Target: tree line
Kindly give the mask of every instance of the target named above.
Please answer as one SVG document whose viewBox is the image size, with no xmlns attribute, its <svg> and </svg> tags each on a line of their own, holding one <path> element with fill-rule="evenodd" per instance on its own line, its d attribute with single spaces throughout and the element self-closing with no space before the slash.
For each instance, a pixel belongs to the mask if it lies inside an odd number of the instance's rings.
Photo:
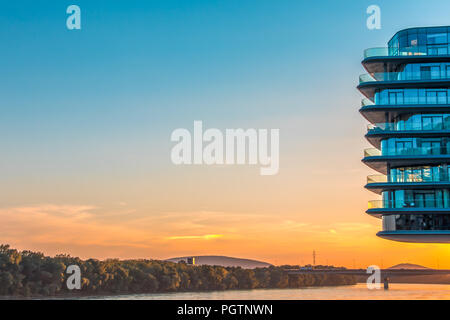
<svg viewBox="0 0 450 320">
<path fill-rule="evenodd" d="M 50 296 L 70 294 L 93 295 L 134 294 L 170 292 L 224 290 L 239 289 L 286 288 L 299 288 L 309 286 L 330 286 L 355 284 L 357 280 L 353 276 L 331 275 L 308 275 L 289 276 L 285 270 L 295 266 L 273 266 L 264 268 L 244 269 L 237 267 L 207 266 L 208 265 L 194 266 L 182 262 L 176 263 L 157 260 L 130 260 L 108 259 L 103 261 L 95 259 L 82 260 L 68 255 L 57 255 L 53 257 L 49 257 L 39 252 L 25 251 L 20 251 L 13 249 L 8 245 L 0 245 L 0 296 Z M 71 265 L 78 265 L 81 271 L 81 290 L 71 290 L 67 288 L 66 281 L 70 275 L 66 274 L 66 268 Z"/>
</svg>

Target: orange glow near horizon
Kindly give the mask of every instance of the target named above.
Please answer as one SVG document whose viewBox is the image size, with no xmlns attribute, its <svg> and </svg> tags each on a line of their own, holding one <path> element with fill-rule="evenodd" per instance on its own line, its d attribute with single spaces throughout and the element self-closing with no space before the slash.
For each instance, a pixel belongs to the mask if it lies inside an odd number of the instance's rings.
<svg viewBox="0 0 450 320">
<path fill-rule="evenodd" d="M 437 268 L 450 268 L 450 246 L 446 244 L 420 244 L 395 242 L 378 238 L 376 234 L 381 228 L 381 221 L 366 214 L 368 200 L 380 199 L 380 196 L 363 188 L 367 176 L 376 173 L 361 163 L 363 151 L 370 144 L 364 139 L 365 125 L 356 107 L 360 98 L 355 91 L 355 98 L 343 97 L 333 103 L 335 109 L 298 116 L 261 118 L 251 123 L 256 128 L 280 128 L 280 171 L 274 176 L 259 176 L 259 166 L 175 166 L 170 161 L 170 131 L 164 136 L 155 136 L 151 142 L 125 139 L 126 146 L 112 144 L 85 164 L 76 158 L 72 165 L 78 165 L 76 172 L 62 170 L 43 173 L 35 180 L 19 175 L 5 182 L 2 191 L 12 205 L 0 207 L 0 241 L 20 250 L 40 251 L 48 255 L 65 253 L 82 258 L 128 258 L 164 259 L 181 256 L 220 255 L 260 260 L 275 264 L 312 264 L 312 250 L 317 252 L 316 263 L 350 267 L 365 267 L 372 265 L 387 267 L 401 263 L 412 263 Z M 138 156 L 118 160 L 105 169 L 102 165 L 106 156 L 112 159 L 124 149 L 139 150 L 144 145 L 153 146 Z M 327 105 L 329 97 L 317 95 L 315 105 Z M 213 123 L 206 122 L 206 127 L 214 127 Z M 244 123 L 232 127 L 248 127 Z M 191 126 L 193 121 L 187 121 L 185 126 Z M 342 91 L 354 88 L 336 88 Z"/>
<path fill-rule="evenodd" d="M 357 138 L 347 142 L 351 147 L 347 153 L 335 156 L 339 147 L 330 142 L 321 146 L 322 157 L 312 154 L 302 154 L 305 165 L 297 165 L 295 156 L 284 157 L 280 173 L 273 177 L 261 177 L 255 167 L 186 167 L 166 168 L 159 181 L 134 179 L 113 187 L 112 180 L 96 185 L 80 197 L 104 200 L 98 206 L 89 201 L 78 205 L 46 204 L 0 208 L 0 241 L 20 250 L 40 251 L 48 255 L 64 253 L 83 258 L 127 258 L 165 259 L 180 256 L 221 255 L 260 260 L 274 264 L 312 264 L 312 250 L 317 251 L 316 264 L 326 264 L 351 268 L 375 265 L 387 267 L 400 263 L 413 263 L 435 268 L 450 268 L 450 246 L 445 244 L 417 244 L 388 241 L 374 236 L 381 227 L 381 221 L 366 215 L 367 201 L 379 197 L 363 188 L 365 175 L 374 173 L 359 162 L 364 142 Z M 64 198 L 73 193 L 72 189 L 60 191 L 53 189 L 49 196 Z M 121 201 L 107 202 L 109 196 Z"/>
</svg>

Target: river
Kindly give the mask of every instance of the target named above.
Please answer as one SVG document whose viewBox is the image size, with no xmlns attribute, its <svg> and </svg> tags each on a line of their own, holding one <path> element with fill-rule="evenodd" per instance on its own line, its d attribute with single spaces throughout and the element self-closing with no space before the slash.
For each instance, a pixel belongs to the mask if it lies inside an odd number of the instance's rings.
<svg viewBox="0 0 450 320">
<path fill-rule="evenodd" d="M 402 284 L 390 283 L 390 290 L 369 290 L 365 284 L 359 284 L 347 286 L 331 287 L 311 287 L 300 289 L 269 289 L 247 290 L 238 290 L 203 292 L 194 292 L 172 293 L 124 295 L 112 296 L 85 297 L 81 299 L 121 300 L 271 300 L 334 300 L 338 299 L 351 300 L 358 299 L 369 300 L 386 299 L 390 300 L 421 299 L 427 299 L 450 300 L 450 285 L 424 284 Z"/>
</svg>

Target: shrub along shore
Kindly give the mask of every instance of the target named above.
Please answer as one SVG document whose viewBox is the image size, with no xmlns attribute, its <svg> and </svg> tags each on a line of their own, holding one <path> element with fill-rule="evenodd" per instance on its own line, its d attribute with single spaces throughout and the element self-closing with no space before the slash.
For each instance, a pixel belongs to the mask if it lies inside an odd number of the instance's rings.
<svg viewBox="0 0 450 320">
<path fill-rule="evenodd" d="M 208 265 L 196 266 L 157 260 L 126 260 L 110 259 L 102 261 L 94 259 L 83 260 L 67 255 L 58 255 L 54 257 L 50 257 L 38 252 L 12 250 L 9 245 L 0 245 L 0 297 L 33 297 L 107 295 L 200 291 L 249 289 L 290 288 L 299 288 L 311 286 L 329 286 L 348 285 L 357 283 L 355 277 L 338 275 L 310 275 L 288 276 L 286 269 L 299 266 L 273 266 L 265 268 L 245 269 L 238 267 L 206 266 Z M 78 265 L 81 271 L 81 290 L 68 290 L 67 281 L 70 276 L 66 271 L 69 265 Z"/>
</svg>

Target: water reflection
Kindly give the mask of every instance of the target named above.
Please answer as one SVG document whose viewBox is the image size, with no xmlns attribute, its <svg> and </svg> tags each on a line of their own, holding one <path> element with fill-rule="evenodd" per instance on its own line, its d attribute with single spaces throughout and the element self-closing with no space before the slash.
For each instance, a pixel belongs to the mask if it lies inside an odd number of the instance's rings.
<svg viewBox="0 0 450 320">
<path fill-rule="evenodd" d="M 301 289 L 270 289 L 248 290 L 239 290 L 204 292 L 171 293 L 163 294 L 148 294 L 134 295 L 112 296 L 92 297 L 83 299 L 97 299 L 104 300 L 108 299 L 117 300 L 220 300 L 325 300 L 378 300 L 382 299 L 403 300 L 417 299 L 422 300 L 427 299 L 450 300 L 450 285 L 422 284 L 400 284 L 392 283 L 389 290 L 368 290 L 366 284 L 359 284 L 350 286 L 330 287 L 312 287 Z"/>
</svg>

